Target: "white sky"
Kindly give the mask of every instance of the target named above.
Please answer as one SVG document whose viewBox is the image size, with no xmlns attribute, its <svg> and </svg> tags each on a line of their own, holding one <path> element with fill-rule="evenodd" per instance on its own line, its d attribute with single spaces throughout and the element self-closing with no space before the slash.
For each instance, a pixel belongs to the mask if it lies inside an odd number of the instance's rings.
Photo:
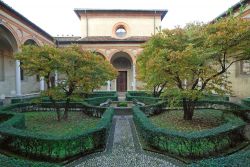
<svg viewBox="0 0 250 167">
<path fill-rule="evenodd" d="M 211 20 L 219 15 L 240 0 L 122 0 L 54 0 L 2 0 L 6 3 L 37 25 L 53 36 L 71 35 L 80 36 L 80 22 L 73 10 L 75 8 L 94 8 L 101 9 L 99 8 L 110 9 L 166 9 L 169 11 L 162 22 L 162 28 L 172 28 L 178 25 L 182 26 L 189 22 L 198 21 L 207 22 Z"/>
</svg>

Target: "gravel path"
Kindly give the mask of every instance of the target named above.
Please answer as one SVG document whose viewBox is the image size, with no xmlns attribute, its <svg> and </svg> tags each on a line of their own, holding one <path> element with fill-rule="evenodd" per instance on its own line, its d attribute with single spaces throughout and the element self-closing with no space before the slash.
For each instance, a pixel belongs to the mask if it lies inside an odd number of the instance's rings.
<svg viewBox="0 0 250 167">
<path fill-rule="evenodd" d="M 169 160 L 165 158 L 161 158 L 160 155 L 143 151 L 139 143 L 135 128 L 133 123 L 132 116 L 115 116 L 113 119 L 113 127 L 111 130 L 111 134 L 108 142 L 106 151 L 102 153 L 92 154 L 77 161 L 67 166 L 88 167 L 178 167 L 173 164 L 174 160 L 169 161 Z"/>
</svg>

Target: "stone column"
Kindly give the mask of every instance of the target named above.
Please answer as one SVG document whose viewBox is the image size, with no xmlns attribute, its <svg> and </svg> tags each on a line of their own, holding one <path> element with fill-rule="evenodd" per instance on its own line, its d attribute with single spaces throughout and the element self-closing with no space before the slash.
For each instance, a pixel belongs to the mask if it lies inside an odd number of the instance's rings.
<svg viewBox="0 0 250 167">
<path fill-rule="evenodd" d="M 20 61 L 18 60 L 16 60 L 16 94 L 17 96 L 21 96 L 21 72 Z"/>
<path fill-rule="evenodd" d="M 111 81 L 107 81 L 107 91 L 111 91 Z"/>
<path fill-rule="evenodd" d="M 133 64 L 133 91 L 137 90 L 136 89 L 136 64 Z"/>
<path fill-rule="evenodd" d="M 58 84 L 58 73 L 56 69 L 55 74 L 55 86 L 59 85 Z"/>
<path fill-rule="evenodd" d="M 44 77 L 40 77 L 40 91 L 44 91 L 45 90 L 45 86 Z"/>
</svg>

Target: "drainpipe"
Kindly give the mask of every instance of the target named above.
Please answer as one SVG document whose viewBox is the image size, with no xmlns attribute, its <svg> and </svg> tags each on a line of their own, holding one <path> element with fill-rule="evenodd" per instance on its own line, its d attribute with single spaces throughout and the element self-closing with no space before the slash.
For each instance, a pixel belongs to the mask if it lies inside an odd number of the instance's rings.
<svg viewBox="0 0 250 167">
<path fill-rule="evenodd" d="M 155 28 L 156 24 L 155 15 L 156 15 L 156 11 L 154 11 L 154 34 L 155 36 L 155 32 L 156 26 Z"/>
<path fill-rule="evenodd" d="M 86 24 L 86 37 L 88 37 L 88 20 L 87 11 L 85 10 Z"/>
</svg>

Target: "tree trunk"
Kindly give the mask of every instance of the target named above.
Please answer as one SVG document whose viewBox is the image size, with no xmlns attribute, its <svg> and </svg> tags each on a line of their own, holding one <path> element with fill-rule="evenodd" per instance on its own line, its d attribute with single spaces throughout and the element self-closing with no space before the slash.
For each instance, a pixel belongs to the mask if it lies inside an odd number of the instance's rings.
<svg viewBox="0 0 250 167">
<path fill-rule="evenodd" d="M 195 101 L 190 99 L 183 98 L 183 106 L 184 114 L 183 119 L 186 120 L 192 120 L 193 115 L 195 107 Z"/>
<path fill-rule="evenodd" d="M 51 102 L 52 102 L 53 105 L 56 110 L 57 115 L 57 119 L 60 123 L 61 119 L 60 108 L 59 107 L 56 103 L 56 102 L 51 96 L 49 97 Z"/>
<path fill-rule="evenodd" d="M 67 120 L 68 118 L 68 113 L 70 102 L 70 98 L 67 98 L 65 105 L 65 109 L 63 117 L 64 120 Z"/>
</svg>

